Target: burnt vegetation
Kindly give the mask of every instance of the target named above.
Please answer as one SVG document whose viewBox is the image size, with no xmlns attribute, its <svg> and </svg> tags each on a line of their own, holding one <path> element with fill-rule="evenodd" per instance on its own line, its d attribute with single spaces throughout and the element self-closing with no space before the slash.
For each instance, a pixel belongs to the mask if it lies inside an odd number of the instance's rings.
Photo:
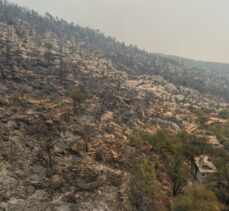
<svg viewBox="0 0 229 211">
<path fill-rule="evenodd" d="M 9 210 L 132 210 L 140 211 L 163 210 L 218 210 L 229 207 L 228 191 L 229 109 L 229 81 L 225 69 L 219 73 L 212 74 L 212 70 L 206 65 L 193 62 L 197 67 L 189 65 L 190 60 L 182 63 L 180 59 L 146 52 L 132 45 L 128 46 L 111 37 L 106 37 L 101 32 L 69 23 L 48 13 L 42 16 L 35 12 L 4 1 L 0 0 L 0 175 L 0 209 Z M 207 155 L 218 169 L 201 184 L 194 169 L 195 157 Z"/>
<path fill-rule="evenodd" d="M 179 58 L 173 57 L 168 57 L 146 52 L 132 45 L 128 46 L 124 43 L 118 42 L 115 38 L 109 37 L 105 37 L 100 31 L 81 27 L 73 23 L 69 23 L 61 19 L 53 17 L 52 15 L 48 13 L 43 17 L 34 11 L 30 11 L 24 8 L 9 3 L 5 1 L 0 1 L 0 21 L 12 27 L 16 28 L 16 35 L 25 42 L 30 41 L 35 42 L 37 46 L 42 45 L 46 45 L 45 59 L 45 65 L 50 66 L 50 60 L 55 60 L 54 64 L 59 70 L 59 75 L 60 81 L 64 81 L 67 62 L 71 66 L 70 57 L 75 52 L 80 51 L 79 46 L 75 44 L 80 42 L 80 48 L 90 52 L 92 54 L 99 54 L 103 57 L 111 60 L 115 66 L 121 68 L 127 72 L 135 75 L 144 74 L 154 74 L 162 76 L 167 80 L 176 84 L 196 89 L 201 93 L 210 94 L 224 98 L 227 100 L 229 99 L 229 91 L 228 87 L 229 83 L 228 77 L 223 76 L 221 72 L 218 75 L 216 70 L 213 75 L 211 68 L 208 68 L 209 65 L 198 65 L 198 63 L 193 62 L 194 65 L 184 65 Z M 5 57 L 4 64 L 9 67 L 9 53 L 14 50 L 9 46 L 12 41 L 5 39 L 7 40 L 2 40 L 1 46 L 5 46 L 5 50 L 3 58 Z M 54 38 L 58 40 L 58 44 L 54 46 L 50 43 L 44 43 L 43 41 L 46 36 L 47 38 L 47 33 Z M 64 52 L 67 39 L 71 47 L 68 52 Z M 44 60 L 43 58 L 33 58 L 33 60 Z M 56 50 L 55 56 L 51 51 Z M 4 73 L 2 71 L 2 77 L 4 77 Z M 31 50 L 30 48 L 31 53 L 36 53 Z M 225 76 L 229 73 L 225 72 Z M 12 78 L 14 73 L 12 71 Z"/>
</svg>

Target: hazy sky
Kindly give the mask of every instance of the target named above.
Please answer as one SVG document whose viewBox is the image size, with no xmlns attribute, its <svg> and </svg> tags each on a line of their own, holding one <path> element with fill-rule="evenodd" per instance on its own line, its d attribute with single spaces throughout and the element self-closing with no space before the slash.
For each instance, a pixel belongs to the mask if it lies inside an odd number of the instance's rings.
<svg viewBox="0 0 229 211">
<path fill-rule="evenodd" d="M 9 0 L 29 8 L 32 8 L 41 13 L 49 12 L 54 16 L 58 16 L 83 26 L 88 26 L 95 29 L 98 29 L 106 34 L 115 37 L 119 40 L 138 45 L 139 47 L 152 52 L 157 52 L 204 60 L 225 62 L 229 63 L 229 0 Z"/>
</svg>

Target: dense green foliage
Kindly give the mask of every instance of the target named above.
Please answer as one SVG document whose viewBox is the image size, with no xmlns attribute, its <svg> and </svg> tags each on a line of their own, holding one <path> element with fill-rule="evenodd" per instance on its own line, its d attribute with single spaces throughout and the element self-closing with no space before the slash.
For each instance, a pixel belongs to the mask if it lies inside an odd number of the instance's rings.
<svg viewBox="0 0 229 211">
<path fill-rule="evenodd" d="M 222 125 L 221 124 L 217 124 L 211 125 L 207 127 L 207 131 L 208 133 L 213 135 L 213 134 L 217 136 L 219 140 L 223 144 L 225 149 L 228 151 L 229 149 L 229 123 Z"/>
<path fill-rule="evenodd" d="M 161 202 L 160 201 L 162 192 L 161 191 L 161 187 L 159 183 L 156 178 L 156 174 L 155 165 L 153 162 L 148 159 L 144 157 L 142 157 L 137 159 L 134 163 L 134 165 L 131 172 L 130 185 L 130 198 L 133 205 L 136 209 L 136 210 L 143 211 L 152 211 L 150 210 L 160 211 L 164 209 Z"/>
<path fill-rule="evenodd" d="M 193 156 L 201 154 L 201 147 L 200 147 L 203 143 L 201 139 L 189 134 L 185 132 L 180 132 L 176 134 L 172 134 L 169 132 L 164 130 L 160 130 L 155 133 L 156 134 L 150 135 L 151 134 L 146 135 L 146 137 L 147 141 L 151 144 L 155 152 L 160 153 L 162 159 L 167 160 L 168 160 L 172 157 L 179 157 L 181 156 L 185 158 L 183 159 L 190 160 Z"/>
<path fill-rule="evenodd" d="M 170 178 L 172 182 L 172 192 L 174 196 L 181 192 L 184 186 L 185 187 L 188 181 L 191 176 L 191 172 L 188 166 L 187 162 L 191 160 L 194 155 L 200 154 L 200 149 L 196 138 L 184 132 L 176 134 L 172 134 L 167 131 L 163 130 L 159 130 L 153 135 L 139 131 L 138 132 L 134 131 L 132 135 L 132 140 L 135 145 L 140 143 L 139 148 L 144 141 L 146 141 L 152 145 L 152 149 L 155 153 L 160 155 L 160 159 L 165 167 L 165 170 Z"/>
<path fill-rule="evenodd" d="M 141 147 L 145 142 L 144 135 L 142 131 L 135 129 L 134 129 L 130 135 L 129 137 L 130 141 L 130 145 L 136 147 Z"/>
<path fill-rule="evenodd" d="M 198 120 L 198 123 L 202 126 L 204 126 L 208 120 L 208 115 L 204 112 L 201 110 L 196 110 L 195 112 L 197 116 Z"/>
<path fill-rule="evenodd" d="M 229 110 L 223 110 L 219 112 L 219 117 L 223 118 L 227 119 L 225 118 L 229 118 Z"/>
<path fill-rule="evenodd" d="M 215 179 L 216 183 L 214 183 L 214 185 L 213 189 L 220 201 L 229 206 L 229 161 L 228 159 L 218 171 Z"/>
<path fill-rule="evenodd" d="M 196 185 L 194 185 L 186 187 L 183 194 L 179 196 L 175 199 L 174 208 L 173 210 L 176 211 L 215 211 L 219 210 L 218 207 L 217 199 L 213 192 L 209 191 L 209 189 L 206 189 L 206 187 L 200 184 Z"/>
<path fill-rule="evenodd" d="M 229 204 L 229 185 L 229 165 L 228 167 L 229 160 L 229 156 L 227 148 L 215 149 L 212 145 L 208 144 L 205 138 L 198 137 L 182 132 L 175 134 L 173 134 L 165 130 L 159 130 L 153 135 L 139 130 L 135 130 L 130 137 L 131 139 L 132 146 L 138 147 L 142 147 L 144 143 L 148 143 L 152 145 L 152 150 L 160 156 L 160 164 L 164 166 L 166 172 L 170 179 L 172 183 L 171 190 L 174 196 L 181 194 L 188 183 L 189 180 L 193 180 L 193 176 L 192 171 L 190 165 L 193 157 L 203 154 L 203 152 L 210 156 L 217 168 L 217 172 L 214 176 L 209 178 L 208 191 L 213 190 L 213 191 L 221 202 L 227 205 Z M 227 125 L 221 126 L 212 126 L 208 128 L 208 133 L 212 132 L 214 135 L 214 133 L 219 137 L 229 137 Z M 186 197 L 186 191 L 183 196 Z M 192 210 L 195 208 L 191 208 L 187 210 Z"/>
</svg>

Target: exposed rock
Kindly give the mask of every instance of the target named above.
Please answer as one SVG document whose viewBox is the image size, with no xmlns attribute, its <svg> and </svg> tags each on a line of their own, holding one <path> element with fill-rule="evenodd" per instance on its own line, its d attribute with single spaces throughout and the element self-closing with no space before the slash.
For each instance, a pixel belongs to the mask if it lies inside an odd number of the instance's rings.
<svg viewBox="0 0 229 211">
<path fill-rule="evenodd" d="M 175 132 L 185 129 L 190 133 L 199 128 L 195 117 L 194 110 L 204 107 L 208 112 L 215 112 L 229 107 L 224 101 L 200 94 L 198 91 L 173 84 L 162 77 L 164 74 L 179 71 L 171 64 L 163 64 L 163 58 L 153 57 L 152 62 L 144 66 L 143 61 L 145 57 L 137 56 L 133 58 L 129 51 L 123 53 L 118 51 L 106 53 L 96 48 L 97 42 L 90 43 L 90 37 L 84 36 L 88 29 L 84 29 L 82 34 L 76 30 L 72 36 L 66 36 L 64 43 L 66 52 L 64 77 L 60 79 L 60 56 L 59 35 L 50 29 L 39 30 L 28 21 L 17 19 L 11 24 L 0 22 L 0 172 L 0 210 L 13 211 L 38 211 L 42 210 L 53 211 L 71 211 L 131 210 L 128 199 L 128 178 L 134 158 L 148 153 L 153 157 L 150 145 L 145 144 L 142 149 L 129 146 L 129 135 L 133 129 L 140 128 L 153 134 L 159 127 Z M 169 179 L 162 175 L 163 191 L 168 192 Z M 9 65 L 5 60 L 5 43 L 7 39 L 9 47 Z M 76 102 L 75 109 L 73 103 L 74 97 Z M 151 71 L 158 71 L 155 76 Z M 167 203 L 172 203 L 168 198 Z"/>
</svg>

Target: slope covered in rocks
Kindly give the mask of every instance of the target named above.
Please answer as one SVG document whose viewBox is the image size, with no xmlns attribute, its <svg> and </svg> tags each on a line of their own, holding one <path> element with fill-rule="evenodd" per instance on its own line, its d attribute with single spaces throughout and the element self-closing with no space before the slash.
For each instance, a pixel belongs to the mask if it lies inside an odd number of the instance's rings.
<svg viewBox="0 0 229 211">
<path fill-rule="evenodd" d="M 106 44 L 103 43 L 105 38 L 101 35 L 92 30 L 70 25 L 62 20 L 54 19 L 49 15 L 43 18 L 33 11 L 29 11 L 0 1 L 0 61 L 1 76 L 0 82 L 0 209 L 5 210 L 132 210 L 129 198 L 130 192 L 128 187 L 130 171 L 134 159 L 140 155 L 149 154 L 156 157 L 150 146 L 146 144 L 142 149 L 130 145 L 130 135 L 135 128 L 140 128 L 145 131 L 154 131 L 158 128 L 165 128 L 172 132 L 178 132 L 197 122 L 196 118 L 195 109 L 205 109 L 215 114 L 224 109 L 228 108 L 228 104 L 217 98 L 200 94 L 197 90 L 171 83 L 170 78 L 166 79 L 161 76 L 173 66 L 170 60 L 163 67 L 158 64 L 167 60 L 152 56 L 153 67 L 163 74 L 152 74 L 147 67 L 151 66 L 143 56 L 151 56 L 138 50 L 136 55 L 133 47 L 126 48 L 123 44 L 123 51 L 116 50 L 110 51 L 109 45 L 115 42 L 110 38 L 106 38 Z M 168 178 L 164 174 L 164 190 L 167 194 L 167 201 L 171 198 L 170 188 L 171 184 Z M 163 201 L 168 210 L 171 206 L 169 202 Z M 145 67 L 141 62 L 145 59 Z M 122 46 L 119 42 L 115 45 Z"/>
<path fill-rule="evenodd" d="M 128 46 L 123 43 L 116 41 L 116 39 L 111 37 L 105 37 L 100 31 L 82 27 L 73 23 L 69 23 L 61 19 L 54 17 L 47 12 L 44 18 L 34 11 L 29 11 L 23 8 L 1 1 L 0 4 L 0 21 L 14 27 L 17 31 L 18 37 L 25 39 L 29 38 L 41 45 L 45 46 L 50 49 L 56 46 L 50 45 L 50 42 L 47 43 L 47 36 L 52 36 L 59 39 L 63 39 L 71 45 L 71 50 L 67 53 L 70 54 L 84 50 L 88 52 L 92 55 L 99 55 L 102 57 L 112 61 L 113 65 L 117 68 L 132 74 L 154 74 L 162 76 L 167 80 L 178 85 L 193 88 L 204 94 L 209 94 L 220 97 L 228 100 L 229 96 L 228 83 L 226 70 L 222 67 L 225 77 L 217 70 L 218 66 L 211 65 L 209 69 L 207 65 L 204 68 L 200 65 L 190 65 L 183 62 L 183 64 L 175 57 L 168 57 L 143 51 L 132 45 Z M 215 67 L 215 71 L 211 70 Z"/>
</svg>

